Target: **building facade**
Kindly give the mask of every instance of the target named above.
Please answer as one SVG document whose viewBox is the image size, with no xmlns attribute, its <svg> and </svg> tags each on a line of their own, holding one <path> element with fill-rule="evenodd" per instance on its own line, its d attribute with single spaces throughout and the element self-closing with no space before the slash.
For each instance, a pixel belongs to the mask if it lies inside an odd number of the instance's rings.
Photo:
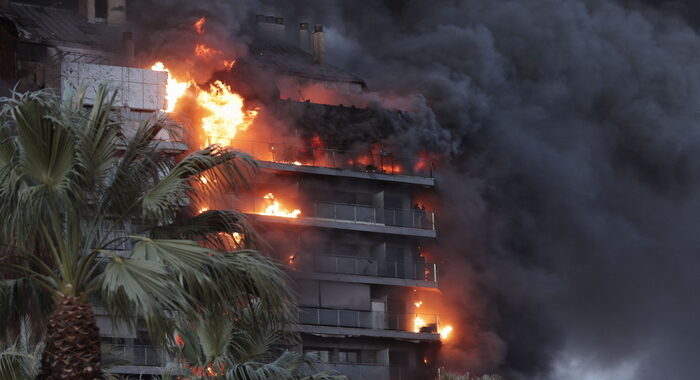
<svg viewBox="0 0 700 380">
<path fill-rule="evenodd" d="M 269 244 L 265 250 L 285 264 L 298 294 L 300 350 L 316 354 L 324 368 L 336 370 L 354 380 L 422 380 L 436 377 L 435 359 L 440 347 L 441 318 L 420 308 L 422 296 L 439 297 L 439 269 L 425 259 L 421 247 L 434 243 L 437 236 L 436 216 L 420 202 L 436 190 L 430 164 L 414 165 L 415 161 L 372 146 L 363 150 L 344 150 L 298 138 L 292 141 L 276 137 L 263 141 L 233 141 L 232 145 L 257 159 L 262 171 L 249 192 L 229 201 L 226 206 L 246 212 Z M 8 84 L 21 83 L 19 89 L 50 87 L 61 89 L 105 83 L 119 90 L 117 104 L 125 120 L 136 123 L 165 108 L 167 73 L 129 66 L 134 53 L 131 34 L 119 26 L 126 20 L 125 2 L 81 0 L 78 10 L 57 9 L 4 1 L 0 10 L 0 59 L 0 76 Z M 338 100 L 363 92 L 367 85 L 360 78 L 326 62 L 324 28 L 303 23 L 298 26 L 298 43 L 291 42 L 283 18 L 257 15 L 258 35 L 246 64 L 274 72 L 275 99 L 269 107 L 293 119 L 303 115 L 315 123 L 333 123 L 335 129 L 352 129 L 354 116 L 366 111 L 340 105 Z M 115 373 L 138 376 L 159 374 L 166 359 L 150 346 L 146 334 L 111 323 L 98 307 L 98 324 L 112 354 L 129 362 L 111 369 Z M 163 135 L 163 144 L 175 153 L 188 150 L 182 141 Z M 100 48 L 101 39 L 119 36 L 123 41 L 115 51 Z M 323 104 L 314 103 L 318 96 L 324 98 Z"/>
</svg>

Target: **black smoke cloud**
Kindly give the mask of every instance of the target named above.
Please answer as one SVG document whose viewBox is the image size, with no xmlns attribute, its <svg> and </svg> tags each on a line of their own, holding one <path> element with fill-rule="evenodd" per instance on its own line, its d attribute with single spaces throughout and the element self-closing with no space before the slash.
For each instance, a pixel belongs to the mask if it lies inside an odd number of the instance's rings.
<svg viewBox="0 0 700 380">
<path fill-rule="evenodd" d="M 305 6 L 279 10 L 329 25 L 329 59 L 364 76 L 371 90 L 422 95 L 454 143 L 442 147 L 450 155 L 451 164 L 438 179 L 445 205 L 439 216 L 446 262 L 463 264 L 445 269 L 442 285 L 456 307 L 464 309 L 465 323 L 478 329 L 462 346 L 471 363 L 481 363 L 481 370 L 499 369 L 512 378 L 595 379 L 692 379 L 699 372 L 694 347 L 699 335 L 696 319 L 700 307 L 695 290 L 698 286 L 698 155 L 697 108 L 700 92 L 700 37 L 684 20 L 683 5 L 672 7 L 640 2 L 588 1 L 470 1 L 440 2 L 305 2 Z M 466 273 L 473 282 L 462 285 Z"/>
<path fill-rule="evenodd" d="M 444 206 L 439 214 L 443 265 L 442 285 L 448 303 L 463 314 L 461 338 L 446 363 L 478 371 L 497 371 L 513 379 L 696 379 L 700 369 L 697 359 L 699 300 L 700 194 L 698 107 L 700 100 L 700 37 L 691 23 L 692 3 L 659 4 L 652 1 L 577 0 L 355 1 L 245 2 L 245 9 L 220 10 L 222 2 L 196 2 L 198 9 L 226 16 L 235 27 L 251 16 L 246 11 L 283 15 L 289 19 L 327 24 L 329 60 L 364 77 L 373 92 L 419 97 L 439 126 L 439 149 L 447 157 L 437 178 Z M 195 13 L 195 9 L 171 7 L 168 14 Z"/>
</svg>

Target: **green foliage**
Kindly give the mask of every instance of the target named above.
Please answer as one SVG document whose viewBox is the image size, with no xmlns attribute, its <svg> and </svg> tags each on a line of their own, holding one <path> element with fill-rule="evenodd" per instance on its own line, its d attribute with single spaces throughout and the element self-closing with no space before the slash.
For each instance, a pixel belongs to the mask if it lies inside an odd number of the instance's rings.
<svg viewBox="0 0 700 380">
<path fill-rule="evenodd" d="M 173 374 L 187 373 L 193 379 L 234 379 L 257 380 L 298 379 L 315 380 L 347 380 L 345 376 L 329 371 L 320 371 L 315 367 L 318 363 L 314 356 L 283 348 L 295 342 L 295 335 L 288 333 L 271 318 L 258 301 L 253 301 L 245 307 L 226 315 L 218 313 L 207 313 L 196 321 L 180 321 L 181 327 L 178 331 L 178 343 L 171 348 L 171 352 L 178 360 L 170 366 L 169 372 Z"/>
<path fill-rule="evenodd" d="M 196 318 L 204 308 L 221 311 L 238 308 L 243 303 L 255 298 L 281 324 L 291 321 L 295 313 L 285 274 L 275 262 L 252 251 L 230 250 L 219 234 L 237 232 L 245 235 L 245 247 L 255 240 L 255 235 L 242 214 L 227 210 L 197 215 L 190 205 L 204 199 L 246 187 L 250 176 L 258 170 L 253 160 L 245 155 L 227 148 L 212 146 L 192 152 L 178 161 L 162 147 L 157 135 L 178 133 L 165 118 L 157 117 L 131 128 L 112 107 L 115 94 L 100 86 L 91 107 L 84 107 L 82 95 L 66 92 L 61 99 L 49 91 L 31 92 L 0 100 L 4 105 L 0 111 L 0 240 L 0 293 L 14 296 L 0 302 L 0 321 L 10 321 L 20 313 L 46 309 L 46 300 L 57 295 L 77 296 L 84 301 L 97 300 L 114 317 L 135 325 L 138 320 L 145 321 L 155 343 L 164 344 L 172 338 L 173 316 Z M 19 293 L 30 295 L 36 302 L 18 302 Z M 44 302 L 43 308 L 26 309 L 39 302 Z M 209 179 L 206 186 L 199 181 L 203 175 Z"/>
<path fill-rule="evenodd" d="M 19 334 L 15 337 L 8 335 L 3 339 L 5 343 L 0 345 L 0 378 L 7 380 L 21 380 L 35 378 L 38 374 L 41 355 L 43 348 L 43 337 L 39 337 L 34 334 L 28 317 L 23 317 L 20 322 L 20 327 Z"/>
</svg>

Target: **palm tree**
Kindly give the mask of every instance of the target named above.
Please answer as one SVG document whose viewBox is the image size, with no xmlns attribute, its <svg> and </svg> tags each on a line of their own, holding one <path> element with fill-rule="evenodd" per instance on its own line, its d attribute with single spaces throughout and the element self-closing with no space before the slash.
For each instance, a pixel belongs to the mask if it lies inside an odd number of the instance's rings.
<svg viewBox="0 0 700 380">
<path fill-rule="evenodd" d="M 114 318 L 129 322 L 135 329 L 137 321 L 145 323 L 152 341 L 162 345 L 171 340 L 175 317 L 195 319 L 201 310 L 227 310 L 239 308 L 257 299 L 275 319 L 290 320 L 293 308 L 284 273 L 273 261 L 250 250 L 223 251 L 222 248 L 241 248 L 255 236 L 240 215 L 229 211 L 211 211 L 197 215 L 192 209 L 200 201 L 239 190 L 256 170 L 254 162 L 245 155 L 223 147 L 212 146 L 190 153 L 178 161 L 160 145 L 156 135 L 174 130 L 164 118 L 154 118 L 129 131 L 112 107 L 116 94 L 101 86 L 96 92 L 94 105 L 85 108 L 81 93 L 66 92 L 62 98 L 48 91 L 12 95 L 0 111 L 0 243 L 0 269 L 4 274 L 3 286 L 8 286 L 8 280 L 25 283 L 23 292 L 53 297 L 53 308 L 48 316 L 46 346 L 43 353 L 40 379 L 95 379 L 101 377 L 100 340 L 92 305 L 98 302 Z M 22 305 L 18 297 L 1 301 L 17 303 L 0 305 L 0 311 L 13 311 Z"/>
<path fill-rule="evenodd" d="M 188 379 L 265 380 L 347 380 L 347 377 L 331 371 L 317 371 L 318 360 L 314 355 L 302 353 L 285 348 L 298 342 L 298 335 L 269 317 L 259 302 L 252 302 L 246 307 L 229 314 L 209 313 L 199 321 L 181 321 L 182 327 L 178 328 L 176 344 L 170 349 L 172 356 L 178 359 L 168 368 L 168 372 L 180 375 L 188 372 Z"/>
</svg>

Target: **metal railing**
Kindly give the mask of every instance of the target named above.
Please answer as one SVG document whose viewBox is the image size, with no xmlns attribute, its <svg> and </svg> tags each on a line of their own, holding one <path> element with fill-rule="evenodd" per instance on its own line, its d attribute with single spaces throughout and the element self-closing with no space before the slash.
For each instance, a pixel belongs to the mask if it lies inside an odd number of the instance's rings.
<svg viewBox="0 0 700 380">
<path fill-rule="evenodd" d="M 378 206 L 338 203 L 319 201 L 298 205 L 293 202 L 283 202 L 282 206 L 289 211 L 297 208 L 301 210 L 300 217 L 306 217 L 340 222 L 412 228 L 427 230 L 435 230 L 435 216 L 433 212 L 420 210 L 406 210 L 379 208 Z M 237 197 L 236 206 L 241 212 L 263 214 L 270 203 L 261 197 Z"/>
<path fill-rule="evenodd" d="M 367 205 L 359 205 L 338 203 L 324 202 L 319 201 L 313 203 L 313 211 L 310 216 L 321 219 L 328 219 L 336 221 L 348 221 L 356 223 L 369 224 L 382 224 L 378 217 L 378 207 Z"/>
<path fill-rule="evenodd" d="M 418 367 L 414 368 L 400 367 L 389 367 L 390 375 L 390 380 L 421 380 L 432 379 L 436 378 L 438 374 L 438 370 L 434 368 L 426 368 Z"/>
<path fill-rule="evenodd" d="M 127 365 L 160 367 L 165 365 L 164 355 L 159 354 L 158 350 L 154 346 L 146 345 L 125 345 L 105 344 L 109 353 L 114 359 L 128 363 Z"/>
<path fill-rule="evenodd" d="M 323 273 L 334 273 L 393 278 L 438 282 L 437 269 L 435 264 L 422 262 L 404 263 L 400 262 L 379 260 L 368 257 L 345 256 L 335 255 L 315 255 L 313 256 L 305 256 L 312 258 L 306 262 L 302 259 L 297 269 L 312 269 L 316 272 Z"/>
<path fill-rule="evenodd" d="M 435 217 L 433 212 L 418 210 L 381 209 L 375 206 L 337 203 L 317 201 L 313 203 L 313 208 L 312 212 L 309 216 L 321 219 L 327 219 L 335 221 L 351 222 L 365 224 L 378 224 L 383 225 L 431 230 L 435 230 Z"/>
<path fill-rule="evenodd" d="M 315 147 L 301 143 L 285 142 L 269 142 L 238 140 L 234 139 L 231 143 L 231 147 L 249 154 L 258 160 L 279 163 L 334 168 L 373 173 L 427 177 L 432 177 L 432 163 L 413 160 L 382 151 L 378 152 L 369 150 L 354 150 L 350 151 Z"/>
<path fill-rule="evenodd" d="M 384 330 L 391 330 L 437 334 L 438 330 L 439 319 L 437 315 L 431 314 L 396 314 L 384 312 L 370 311 L 362 311 L 319 308 L 299 307 L 299 323 L 309 325 L 358 328 Z M 418 316 L 422 321 L 417 332 L 414 321 Z"/>
</svg>

